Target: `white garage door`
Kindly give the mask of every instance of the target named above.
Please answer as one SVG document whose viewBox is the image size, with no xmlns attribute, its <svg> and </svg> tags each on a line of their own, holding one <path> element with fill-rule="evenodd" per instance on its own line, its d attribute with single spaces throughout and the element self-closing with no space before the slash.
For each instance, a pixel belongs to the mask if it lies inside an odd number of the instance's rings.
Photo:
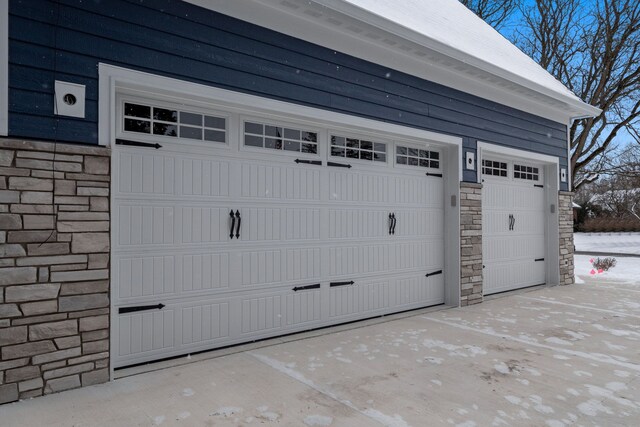
<svg viewBox="0 0 640 427">
<path fill-rule="evenodd" d="M 433 147 L 335 131 L 319 126 L 212 113 L 194 109 L 181 110 L 138 100 L 121 100 L 120 137 L 113 154 L 113 296 L 115 309 L 113 363 L 117 367 L 409 309 L 439 304 L 444 302 L 443 186 L 441 153 Z"/>
<path fill-rule="evenodd" d="M 483 289 L 485 295 L 507 291 L 530 286 L 544 284 L 546 280 L 545 253 L 545 196 L 543 166 L 514 160 L 502 160 L 498 158 L 484 158 L 482 166 L 483 251 L 484 279 Z"/>
</svg>

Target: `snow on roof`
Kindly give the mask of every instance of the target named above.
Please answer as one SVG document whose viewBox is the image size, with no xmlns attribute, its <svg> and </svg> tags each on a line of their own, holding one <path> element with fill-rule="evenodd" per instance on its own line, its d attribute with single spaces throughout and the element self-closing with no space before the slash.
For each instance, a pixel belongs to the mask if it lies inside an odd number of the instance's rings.
<svg viewBox="0 0 640 427">
<path fill-rule="evenodd" d="M 579 98 L 527 55 L 521 51 L 498 32 L 468 9 L 457 0 L 404 0 L 400 1 L 380 0 L 338 0 L 357 7 L 432 40 L 460 52 L 461 59 L 472 57 L 487 65 L 496 67 L 512 75 L 536 84 L 558 95 L 582 102 Z"/>
</svg>

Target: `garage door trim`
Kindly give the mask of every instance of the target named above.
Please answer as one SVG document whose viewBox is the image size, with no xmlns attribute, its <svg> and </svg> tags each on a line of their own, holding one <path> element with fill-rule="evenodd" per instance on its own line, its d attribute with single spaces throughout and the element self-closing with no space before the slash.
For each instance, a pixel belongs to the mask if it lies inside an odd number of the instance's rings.
<svg viewBox="0 0 640 427">
<path fill-rule="evenodd" d="M 187 98 L 188 104 L 214 110 L 254 116 L 267 119 L 286 119 L 297 123 L 319 125 L 336 132 L 346 131 L 366 135 L 380 135 L 387 139 L 399 138 L 406 142 L 431 142 L 441 148 L 441 160 L 447 167 L 442 170 L 445 200 L 452 200 L 444 204 L 445 214 L 445 256 L 444 275 L 447 286 L 445 290 L 445 305 L 459 305 L 459 208 L 455 202 L 459 197 L 459 184 L 462 173 L 462 138 L 440 134 L 428 131 L 285 102 L 201 85 L 100 63 L 99 70 L 100 79 L 99 90 L 99 140 L 102 145 L 114 146 L 118 132 L 116 110 L 118 100 L 115 94 L 149 97 L 170 102 L 183 102 Z M 229 138 L 239 138 L 239 129 L 229 126 Z M 112 299 L 111 324 L 113 328 L 117 314 Z M 112 328 L 112 352 L 117 334 Z M 197 154 L 198 148 L 193 146 L 193 154 Z M 112 378 L 114 369 L 111 363 Z M 395 159 L 392 164 L 395 170 Z"/>
</svg>

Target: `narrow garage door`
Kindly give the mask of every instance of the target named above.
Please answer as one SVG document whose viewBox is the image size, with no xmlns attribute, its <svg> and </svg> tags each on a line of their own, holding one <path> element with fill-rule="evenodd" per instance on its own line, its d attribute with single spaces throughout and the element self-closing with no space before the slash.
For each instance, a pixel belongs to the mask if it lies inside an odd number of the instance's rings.
<svg viewBox="0 0 640 427">
<path fill-rule="evenodd" d="M 483 287 L 485 295 L 502 292 L 545 283 L 546 272 L 544 256 L 545 252 L 545 198 L 543 166 L 519 161 L 485 158 L 482 167 L 483 195 L 482 199 L 483 221 Z"/>
<path fill-rule="evenodd" d="M 122 366 L 410 309 L 444 303 L 443 249 L 443 189 L 441 152 L 424 146 L 331 131 L 320 126 L 303 126 L 271 120 L 244 119 L 170 110 L 170 114 L 144 102 L 124 103 L 123 137 L 114 148 L 113 235 L 113 290 L 115 314 L 114 367 Z M 182 138 L 170 138 L 167 128 L 179 135 L 182 120 L 196 124 L 184 134 L 200 136 L 202 141 L 187 142 Z M 156 116 L 169 118 L 158 130 L 160 137 L 153 137 Z M 216 132 L 208 142 L 206 131 Z M 229 131 L 236 122 L 239 132 Z"/>
</svg>

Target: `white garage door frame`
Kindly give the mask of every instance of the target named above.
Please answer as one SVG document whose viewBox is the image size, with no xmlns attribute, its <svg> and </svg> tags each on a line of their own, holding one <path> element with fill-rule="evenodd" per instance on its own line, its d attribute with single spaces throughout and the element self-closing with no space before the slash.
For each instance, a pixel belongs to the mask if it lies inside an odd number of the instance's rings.
<svg viewBox="0 0 640 427">
<path fill-rule="evenodd" d="M 427 142 L 441 149 L 445 166 L 443 170 L 445 230 L 444 234 L 445 256 L 444 272 L 445 286 L 445 306 L 458 306 L 460 298 L 459 284 L 460 270 L 460 255 L 459 186 L 462 175 L 462 138 L 432 132 L 299 105 L 198 84 L 100 63 L 99 68 L 99 145 L 112 146 L 115 142 L 117 131 L 117 95 L 133 95 L 158 99 L 173 102 L 186 102 L 191 105 L 201 105 L 211 109 L 265 118 L 283 119 L 302 123 L 309 122 L 326 126 L 390 139 L 401 138 L 406 141 Z M 111 298 L 111 353 L 115 348 L 116 332 L 113 328 L 117 314 L 114 304 L 114 298 Z M 112 224 L 111 233 L 114 242 L 114 228 Z M 111 379 L 115 367 L 111 363 Z"/>
<path fill-rule="evenodd" d="M 536 162 L 544 167 L 545 190 L 545 224 L 546 246 L 545 260 L 546 274 L 546 286 L 558 285 L 560 281 L 559 256 L 559 233 L 558 210 L 558 196 L 560 180 L 559 171 L 559 161 L 557 157 L 516 149 L 501 146 L 485 142 L 478 142 L 478 170 L 477 177 L 478 183 L 482 183 L 482 162 L 484 157 L 498 156 L 505 159 L 522 161 L 526 163 Z"/>
</svg>

